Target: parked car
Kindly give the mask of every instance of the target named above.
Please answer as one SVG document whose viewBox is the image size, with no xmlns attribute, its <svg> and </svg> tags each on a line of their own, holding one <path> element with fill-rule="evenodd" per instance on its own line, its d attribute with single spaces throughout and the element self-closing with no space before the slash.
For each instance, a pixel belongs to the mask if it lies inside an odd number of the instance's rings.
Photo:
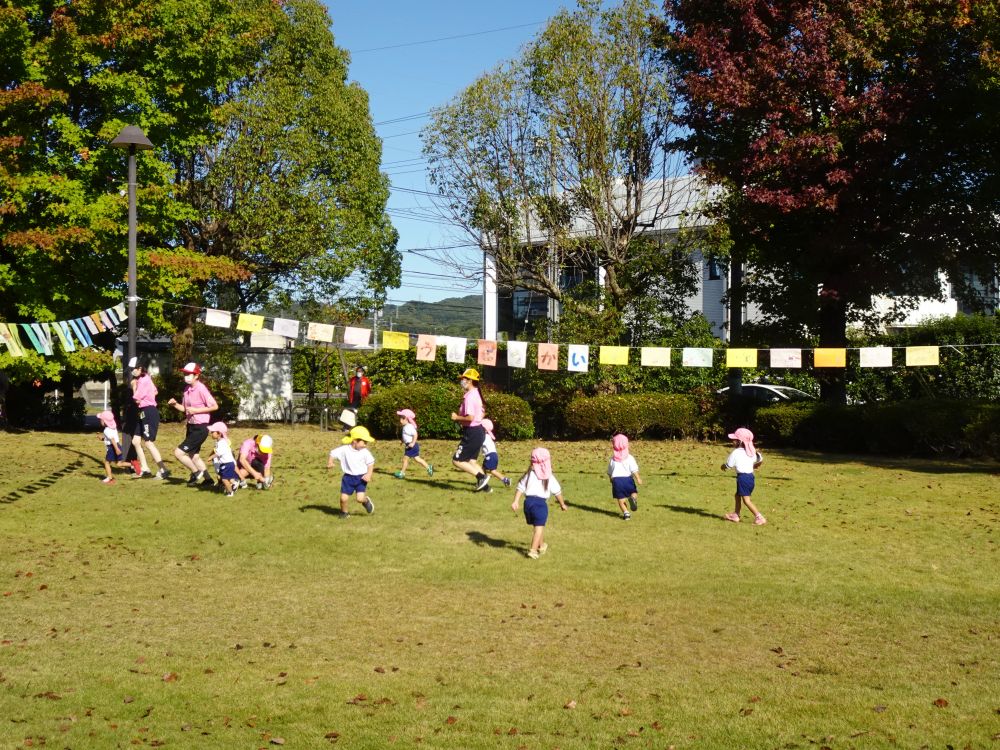
<svg viewBox="0 0 1000 750">
<path fill-rule="evenodd" d="M 751 401 L 756 404 L 763 405 L 778 403 L 784 403 L 816 400 L 814 396 L 799 389 L 790 386 L 760 383 L 744 383 L 742 387 L 742 398 Z M 721 395 L 727 395 L 730 389 L 727 385 L 716 392 Z"/>
</svg>

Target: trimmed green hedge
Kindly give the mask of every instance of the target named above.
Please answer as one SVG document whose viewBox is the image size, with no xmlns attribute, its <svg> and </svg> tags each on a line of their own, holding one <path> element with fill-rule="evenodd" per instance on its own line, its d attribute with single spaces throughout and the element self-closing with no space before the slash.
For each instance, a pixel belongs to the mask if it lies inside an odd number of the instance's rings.
<svg viewBox="0 0 1000 750">
<path fill-rule="evenodd" d="M 705 424 L 697 402 L 693 397 L 680 394 L 645 393 L 641 394 L 606 395 L 575 398 L 566 407 L 567 426 L 575 437 L 610 436 L 618 432 L 634 437 L 645 435 L 665 437 L 699 437 Z"/>
<path fill-rule="evenodd" d="M 461 431 L 451 419 L 451 414 L 458 410 L 462 397 L 461 387 L 452 383 L 428 383 L 414 382 L 377 390 L 368 397 L 359 412 L 359 423 L 366 425 L 377 438 L 392 438 L 398 436 L 400 429 L 398 410 L 408 408 L 415 412 L 420 437 L 458 440 Z M 486 390 L 483 394 L 487 415 L 494 423 L 498 440 L 516 440 L 531 439 L 534 435 L 532 410 L 523 399 L 509 394 Z"/>
<path fill-rule="evenodd" d="M 840 452 L 940 456 L 1000 456 L 1000 405 L 966 400 L 922 399 L 894 403 L 851 406 L 838 406 L 816 402 L 763 407 L 757 411 L 752 428 L 765 443 L 799 448 Z"/>
</svg>

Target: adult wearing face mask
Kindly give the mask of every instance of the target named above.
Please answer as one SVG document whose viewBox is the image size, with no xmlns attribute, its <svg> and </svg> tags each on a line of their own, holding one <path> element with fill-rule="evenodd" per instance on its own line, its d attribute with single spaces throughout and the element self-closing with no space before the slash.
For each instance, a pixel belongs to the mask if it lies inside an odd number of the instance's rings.
<svg viewBox="0 0 1000 750">
<path fill-rule="evenodd" d="M 185 439 L 175 450 L 174 455 L 192 473 L 187 484 L 194 485 L 199 483 L 214 484 L 214 480 L 208 475 L 206 465 L 199 454 L 200 448 L 209 435 L 208 426 L 210 419 L 210 414 L 218 409 L 218 405 L 208 388 L 200 381 L 201 367 L 191 361 L 182 368 L 186 385 L 181 402 L 171 398 L 167 403 L 185 415 L 187 424 Z"/>
<path fill-rule="evenodd" d="M 358 366 L 354 376 L 349 379 L 347 396 L 348 398 L 348 405 L 353 409 L 357 410 L 368 396 L 371 391 L 371 382 L 366 376 L 366 369 L 362 366 Z"/>
</svg>

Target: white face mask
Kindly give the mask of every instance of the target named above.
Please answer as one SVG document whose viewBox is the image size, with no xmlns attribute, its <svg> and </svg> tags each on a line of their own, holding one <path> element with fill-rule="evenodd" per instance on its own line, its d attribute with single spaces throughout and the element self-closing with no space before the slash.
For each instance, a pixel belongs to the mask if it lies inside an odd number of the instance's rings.
<svg viewBox="0 0 1000 750">
<path fill-rule="evenodd" d="M 364 376 L 364 372 L 362 371 L 357 371 L 356 374 L 357 377 L 360 378 Z"/>
<path fill-rule="evenodd" d="M 185 375 L 184 376 L 184 381 L 185 383 L 190 385 L 191 384 L 195 381 L 195 376 L 191 374 L 187 374 Z"/>
</svg>

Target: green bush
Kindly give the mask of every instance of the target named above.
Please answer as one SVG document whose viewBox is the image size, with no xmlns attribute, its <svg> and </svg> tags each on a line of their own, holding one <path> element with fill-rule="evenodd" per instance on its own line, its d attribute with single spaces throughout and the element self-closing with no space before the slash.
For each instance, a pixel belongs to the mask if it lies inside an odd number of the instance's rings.
<svg viewBox="0 0 1000 750">
<path fill-rule="evenodd" d="M 389 438 L 398 436 L 400 429 L 398 410 L 408 408 L 414 410 L 420 435 L 427 438 L 458 439 L 460 430 L 450 415 L 458 410 L 462 397 L 461 387 L 451 382 L 414 382 L 373 391 L 359 411 L 359 423 L 368 427 L 376 437 Z M 483 394 L 488 416 L 496 426 L 498 439 L 516 440 L 532 438 L 534 434 L 531 409 L 524 400 L 510 394 L 487 390 Z"/>
<path fill-rule="evenodd" d="M 572 437 L 609 437 L 618 431 L 633 437 L 644 435 L 666 437 L 698 437 L 701 433 L 704 421 L 694 398 L 680 394 L 647 393 L 582 397 L 573 399 L 565 410 L 567 426 Z"/>
</svg>

